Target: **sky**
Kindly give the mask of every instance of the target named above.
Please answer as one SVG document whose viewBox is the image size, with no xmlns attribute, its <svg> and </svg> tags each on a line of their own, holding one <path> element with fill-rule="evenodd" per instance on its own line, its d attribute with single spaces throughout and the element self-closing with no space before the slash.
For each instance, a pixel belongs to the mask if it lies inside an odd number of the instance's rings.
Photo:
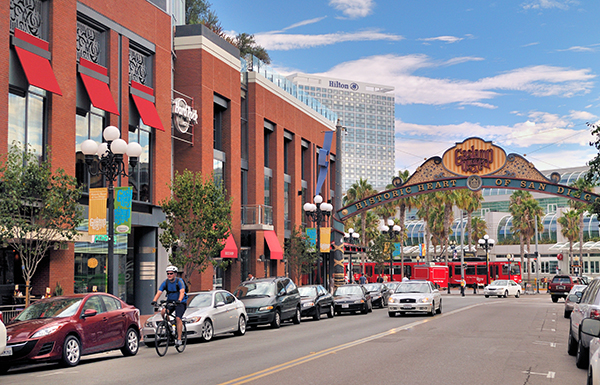
<svg viewBox="0 0 600 385">
<path fill-rule="evenodd" d="M 600 38 L 598 23 L 600 0 L 320 0 L 287 1 L 275 0 L 211 0 L 212 7 L 228 34 L 244 33 L 254 34 L 256 41 L 267 49 L 272 61 L 271 66 L 283 76 L 298 72 L 393 86 L 395 90 L 395 169 L 413 171 L 427 159 L 441 155 L 457 143 L 474 136 L 490 141 L 510 153 L 522 154 L 540 170 L 583 166 L 599 152 L 588 143 L 595 140 L 587 123 L 600 124 Z"/>
</svg>

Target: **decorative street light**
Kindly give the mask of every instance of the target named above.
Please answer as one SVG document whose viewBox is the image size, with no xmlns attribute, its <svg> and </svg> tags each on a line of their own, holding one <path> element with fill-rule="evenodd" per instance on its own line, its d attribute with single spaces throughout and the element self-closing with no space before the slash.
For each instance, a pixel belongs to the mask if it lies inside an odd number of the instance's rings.
<svg viewBox="0 0 600 385">
<path fill-rule="evenodd" d="M 314 203 L 306 202 L 303 207 L 305 213 L 310 220 L 316 224 L 317 238 L 316 253 L 317 251 L 317 261 L 320 261 L 321 257 L 320 244 L 320 233 L 321 223 L 329 218 L 333 209 L 333 205 L 323 201 L 322 195 L 316 195 L 313 200 Z M 326 271 L 327 267 L 327 262 L 324 256 L 323 265 L 323 278 L 322 283 L 326 289 L 329 289 L 329 284 L 327 281 L 327 275 Z"/>
<path fill-rule="evenodd" d="M 386 225 L 381 227 L 381 233 L 388 236 L 390 240 L 391 246 L 401 231 L 401 227 L 395 223 L 393 219 L 389 218 Z M 394 248 L 390 248 L 390 282 L 394 281 L 393 280 L 393 254 Z"/>
<path fill-rule="evenodd" d="M 486 254 L 486 272 L 487 270 L 486 282 L 489 286 L 490 281 L 489 262 L 489 250 L 494 246 L 495 242 L 493 239 L 489 238 L 490 237 L 486 234 L 483 238 L 478 240 L 478 243 L 481 248 L 485 250 Z"/>
<path fill-rule="evenodd" d="M 349 243 L 353 245 L 359 244 L 358 243 L 360 236 L 353 228 L 349 228 L 347 233 L 344 234 L 344 238 L 346 238 L 348 243 Z M 348 268 L 348 277 L 349 283 L 353 283 L 354 282 L 354 278 L 352 260 L 352 253 L 354 252 L 349 252 L 348 255 L 349 259 Z"/>
<path fill-rule="evenodd" d="M 452 259 L 454 260 L 456 257 L 456 247 L 457 243 L 455 240 L 451 240 L 448 242 L 452 250 Z M 448 268 L 448 282 L 447 286 L 448 294 L 451 294 L 450 285 L 450 270 L 451 268 L 448 262 L 448 259 L 446 259 L 446 264 Z"/>
<path fill-rule="evenodd" d="M 511 280 L 511 276 L 512 262 L 514 258 L 512 254 L 507 254 L 506 259 L 507 257 L 508 265 L 508 279 Z"/>
<path fill-rule="evenodd" d="M 130 166 L 133 168 L 137 165 L 138 159 L 142 152 L 142 148 L 140 144 L 135 142 L 128 143 L 124 140 L 120 138 L 120 129 L 114 126 L 107 126 L 103 132 L 103 136 L 106 141 L 100 144 L 91 139 L 85 140 L 81 145 L 81 150 L 85 157 L 85 161 L 88 171 L 91 176 L 96 176 L 100 175 L 106 178 L 108 185 L 108 196 L 107 200 L 108 210 L 108 223 L 107 227 L 108 237 L 107 268 L 107 292 L 112 294 L 118 297 L 118 263 L 114 255 L 114 190 L 113 183 L 121 176 L 128 177 L 125 164 L 123 160 L 123 155 L 127 154 Z"/>
</svg>

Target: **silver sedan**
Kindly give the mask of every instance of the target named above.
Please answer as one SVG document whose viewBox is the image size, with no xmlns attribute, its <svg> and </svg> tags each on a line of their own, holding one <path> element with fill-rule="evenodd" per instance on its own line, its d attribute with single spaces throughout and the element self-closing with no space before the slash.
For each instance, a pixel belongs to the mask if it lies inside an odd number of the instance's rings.
<svg viewBox="0 0 600 385">
<path fill-rule="evenodd" d="M 407 281 L 398 284 L 395 291 L 388 299 L 388 313 L 390 317 L 394 317 L 398 312 L 401 316 L 407 312 L 425 312 L 432 316 L 442 313 L 442 298 L 439 290 L 435 288 L 431 282 L 427 281 Z"/>
<path fill-rule="evenodd" d="M 187 338 L 201 338 L 206 341 L 210 341 L 215 335 L 227 333 L 233 333 L 239 336 L 244 335 L 246 331 L 247 315 L 244 304 L 229 292 L 225 290 L 212 290 L 212 291 L 192 293 L 188 294 L 188 305 L 183 317 L 187 330 Z M 143 340 L 146 345 L 153 346 L 155 337 L 155 333 L 157 322 L 163 320 L 159 312 L 147 320 L 142 330 Z"/>
</svg>

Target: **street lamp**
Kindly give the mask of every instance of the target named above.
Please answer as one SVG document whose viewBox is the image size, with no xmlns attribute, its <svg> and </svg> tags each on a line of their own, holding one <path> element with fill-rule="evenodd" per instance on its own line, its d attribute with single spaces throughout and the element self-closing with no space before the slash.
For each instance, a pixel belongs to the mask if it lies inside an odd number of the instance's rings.
<svg viewBox="0 0 600 385">
<path fill-rule="evenodd" d="M 103 136 L 106 142 L 99 144 L 90 138 L 81 143 L 81 150 L 85 157 L 85 161 L 88 171 L 91 176 L 96 176 L 100 175 L 106 178 L 108 185 L 108 196 L 107 200 L 108 210 L 108 223 L 107 227 L 108 237 L 107 268 L 107 292 L 119 297 L 118 286 L 118 263 L 115 258 L 114 253 L 114 190 L 113 183 L 121 176 L 128 177 L 125 164 L 123 160 L 123 155 L 127 154 L 130 166 L 133 168 L 137 165 L 138 159 L 142 152 L 142 148 L 140 144 L 135 142 L 128 143 L 124 140 L 120 138 L 120 129 L 114 126 L 108 126 L 103 131 Z"/>
<path fill-rule="evenodd" d="M 320 195 L 316 195 L 313 199 L 313 203 L 308 202 L 304 204 L 303 208 L 308 218 L 316 224 L 317 238 L 317 246 L 316 250 L 317 254 L 317 261 L 320 261 L 321 257 L 320 246 L 320 234 L 321 222 L 328 220 L 329 217 L 333 209 L 333 205 L 323 201 L 323 197 Z M 329 290 L 329 285 L 326 278 L 327 261 L 323 260 L 323 285 Z"/>
<path fill-rule="evenodd" d="M 389 218 L 386 225 L 381 227 L 381 233 L 388 236 L 391 244 L 397 237 L 401 231 L 401 227 L 395 223 L 393 219 Z M 391 247 L 390 254 L 390 282 L 394 281 L 393 280 L 393 253 L 394 249 Z"/>
<path fill-rule="evenodd" d="M 488 234 L 484 235 L 483 239 L 479 239 L 478 242 L 480 247 L 485 250 L 486 254 L 486 272 L 487 270 L 486 279 L 486 284 L 490 284 L 489 275 L 489 250 L 494 246 L 495 242 L 493 239 L 489 238 Z"/>
<path fill-rule="evenodd" d="M 512 254 L 507 254 L 506 259 L 507 257 L 508 265 L 508 276 L 509 282 L 511 279 L 511 271 L 513 258 L 514 258 Z"/>
<path fill-rule="evenodd" d="M 452 250 L 453 256 L 452 254 L 452 259 L 454 260 L 456 256 L 456 246 L 457 244 L 455 240 L 451 240 L 448 242 Z M 448 268 L 448 281 L 447 286 L 448 294 L 451 294 L 450 283 L 450 271 L 451 267 L 450 267 L 448 259 L 446 259 L 446 264 Z"/>
<path fill-rule="evenodd" d="M 344 234 L 344 238 L 346 238 L 348 243 L 355 245 L 358 244 L 358 243 L 360 236 L 353 228 L 350 228 L 347 233 Z M 352 251 L 348 253 L 349 260 L 348 267 L 348 273 L 349 283 L 353 283 L 354 282 L 352 261 L 352 257 L 353 251 Z"/>
</svg>

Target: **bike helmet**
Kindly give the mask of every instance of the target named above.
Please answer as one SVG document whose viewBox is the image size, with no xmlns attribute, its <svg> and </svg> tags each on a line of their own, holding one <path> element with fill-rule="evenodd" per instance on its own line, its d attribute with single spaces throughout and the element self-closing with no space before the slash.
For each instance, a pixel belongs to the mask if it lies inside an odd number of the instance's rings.
<svg viewBox="0 0 600 385">
<path fill-rule="evenodd" d="M 172 272 L 176 273 L 178 272 L 178 268 L 175 266 L 171 265 L 166 268 L 166 272 Z"/>
</svg>

